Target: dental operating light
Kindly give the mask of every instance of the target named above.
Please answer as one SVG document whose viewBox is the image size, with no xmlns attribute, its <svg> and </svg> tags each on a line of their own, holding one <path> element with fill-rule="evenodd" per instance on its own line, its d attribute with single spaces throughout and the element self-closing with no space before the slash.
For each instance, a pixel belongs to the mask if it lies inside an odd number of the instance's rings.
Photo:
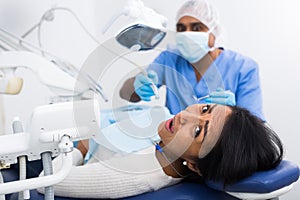
<svg viewBox="0 0 300 200">
<path fill-rule="evenodd" d="M 122 29 L 119 34 L 117 34 L 115 38 L 118 43 L 132 51 L 142 51 L 154 49 L 158 44 L 162 41 L 166 34 L 167 18 L 159 14 L 152 9 L 144 6 L 143 2 L 140 0 L 128 0 L 127 4 L 123 10 L 112 17 L 110 21 L 103 27 L 102 33 L 104 34 L 108 29 L 120 16 L 124 15 L 129 17 L 133 21 Z M 133 64 L 142 71 L 143 74 L 147 76 L 146 70 L 141 67 L 134 62 L 122 56 L 120 56 L 124 59 Z M 157 87 L 153 82 L 151 87 L 155 95 L 155 99 L 159 99 L 159 95 Z M 114 53 L 112 49 L 109 49 L 110 52 Z"/>
<path fill-rule="evenodd" d="M 146 50 L 150 50 L 154 48 L 159 44 L 161 40 L 165 37 L 166 33 L 160 30 L 161 29 L 156 29 L 145 25 L 143 24 L 136 24 L 127 28 L 122 31 L 116 36 L 116 40 L 122 45 L 126 47 L 131 50 L 135 51 Z"/>
<path fill-rule="evenodd" d="M 108 29 L 120 16 L 124 15 L 129 17 L 133 22 L 125 26 L 115 38 L 121 45 L 131 50 L 135 51 L 150 50 L 156 47 L 162 40 L 166 34 L 167 19 L 163 16 L 159 14 L 152 9 L 144 6 L 143 2 L 140 0 L 128 0 L 127 4 L 123 10 L 112 17 L 111 19 L 104 28 L 102 31 L 104 34 Z"/>
</svg>

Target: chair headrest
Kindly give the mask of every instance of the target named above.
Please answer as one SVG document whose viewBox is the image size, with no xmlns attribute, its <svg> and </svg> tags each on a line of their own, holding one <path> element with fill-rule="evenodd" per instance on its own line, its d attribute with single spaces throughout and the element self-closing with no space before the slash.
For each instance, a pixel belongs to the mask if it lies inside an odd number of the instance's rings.
<svg viewBox="0 0 300 200">
<path fill-rule="evenodd" d="M 231 192 L 252 193 L 269 193 L 274 191 L 292 184 L 298 180 L 299 176 L 299 168 L 296 164 L 289 161 L 284 160 L 275 168 L 267 171 L 257 172 L 250 176 L 234 184 L 230 185 L 225 188 L 226 192 Z M 206 181 L 206 184 L 210 187 L 216 190 L 223 191 L 223 183 L 221 182 Z"/>
</svg>

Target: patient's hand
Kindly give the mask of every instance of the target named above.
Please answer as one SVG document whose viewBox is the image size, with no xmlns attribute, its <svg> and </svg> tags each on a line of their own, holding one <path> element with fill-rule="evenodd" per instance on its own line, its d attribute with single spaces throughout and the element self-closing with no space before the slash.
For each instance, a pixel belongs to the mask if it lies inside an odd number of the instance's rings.
<svg viewBox="0 0 300 200">
<path fill-rule="evenodd" d="M 87 152 L 88 152 L 89 146 L 89 140 L 82 140 L 78 142 L 77 148 L 82 154 L 84 158 Z"/>
</svg>

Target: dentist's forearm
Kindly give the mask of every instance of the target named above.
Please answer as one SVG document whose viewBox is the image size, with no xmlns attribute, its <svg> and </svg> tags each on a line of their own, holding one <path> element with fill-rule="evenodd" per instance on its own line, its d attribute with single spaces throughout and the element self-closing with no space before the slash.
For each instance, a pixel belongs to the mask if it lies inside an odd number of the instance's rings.
<svg viewBox="0 0 300 200">
<path fill-rule="evenodd" d="M 84 158 L 87 152 L 88 152 L 89 146 L 89 140 L 82 140 L 78 142 L 77 148 L 82 154 Z"/>
<path fill-rule="evenodd" d="M 121 98 L 131 102 L 139 102 L 141 100 L 139 96 L 135 93 L 133 85 L 135 78 L 136 77 L 133 77 L 129 79 L 125 81 L 125 82 L 120 90 L 119 94 Z"/>
</svg>

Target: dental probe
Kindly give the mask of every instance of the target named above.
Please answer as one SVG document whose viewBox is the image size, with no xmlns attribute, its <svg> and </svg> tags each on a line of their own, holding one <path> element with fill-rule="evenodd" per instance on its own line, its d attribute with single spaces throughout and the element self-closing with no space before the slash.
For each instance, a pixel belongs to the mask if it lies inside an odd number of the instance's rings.
<svg viewBox="0 0 300 200">
<path fill-rule="evenodd" d="M 193 97 L 196 101 L 200 101 L 206 98 L 209 98 L 210 96 L 211 95 L 206 95 L 199 98 L 197 98 L 194 94 Z"/>
<path fill-rule="evenodd" d="M 194 95 L 193 96 L 194 99 L 199 102 L 200 101 L 204 99 L 208 98 L 212 95 L 209 94 L 198 98 Z M 223 91 L 225 92 L 229 92 L 231 90 L 225 90 L 227 91 Z"/>
</svg>

